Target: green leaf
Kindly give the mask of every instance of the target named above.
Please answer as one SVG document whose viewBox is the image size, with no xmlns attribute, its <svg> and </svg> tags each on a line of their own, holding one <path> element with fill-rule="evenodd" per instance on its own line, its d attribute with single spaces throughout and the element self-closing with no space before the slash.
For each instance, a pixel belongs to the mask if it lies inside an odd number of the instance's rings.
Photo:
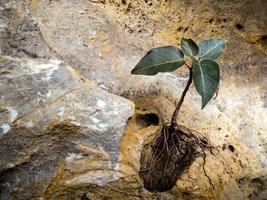
<svg viewBox="0 0 267 200">
<path fill-rule="evenodd" d="M 131 72 L 132 74 L 147 75 L 154 75 L 160 72 L 169 72 L 173 71 L 177 69 L 186 63 L 183 59 L 184 56 L 182 51 L 174 46 L 162 46 L 164 47 L 155 48 L 151 49 L 139 62 Z"/>
<path fill-rule="evenodd" d="M 208 59 L 212 59 L 214 60 L 218 58 L 223 52 L 225 48 L 225 44 L 224 40 L 220 39 L 211 39 L 203 41 L 199 44 L 198 43 L 199 51 L 199 57 L 205 58 Z"/>
<path fill-rule="evenodd" d="M 219 66 L 215 61 L 206 59 L 199 62 L 198 64 L 194 59 L 193 64 L 193 78 L 195 87 L 198 93 L 201 95 L 202 99 L 202 110 L 210 100 L 216 91 L 217 88 L 219 83 L 220 77 L 220 73 Z"/>
<path fill-rule="evenodd" d="M 191 57 L 192 56 L 196 56 L 198 53 L 198 47 L 196 43 L 191 39 L 182 38 L 181 42 L 181 46 L 182 50 L 186 55 Z"/>
</svg>

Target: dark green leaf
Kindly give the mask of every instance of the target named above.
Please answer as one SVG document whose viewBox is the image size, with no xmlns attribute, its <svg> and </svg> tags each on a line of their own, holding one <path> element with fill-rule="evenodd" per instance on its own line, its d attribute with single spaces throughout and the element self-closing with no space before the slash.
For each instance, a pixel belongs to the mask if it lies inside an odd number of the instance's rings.
<svg viewBox="0 0 267 200">
<path fill-rule="evenodd" d="M 202 98 L 202 109 L 203 109 L 215 93 L 219 83 L 220 77 L 220 73 L 219 66 L 215 61 L 211 60 L 203 60 L 198 63 L 195 61 L 193 61 L 193 74 L 194 84 L 197 91 L 201 96 Z"/>
<path fill-rule="evenodd" d="M 182 38 L 181 42 L 181 46 L 182 50 L 186 55 L 191 57 L 192 56 L 196 56 L 198 53 L 198 47 L 196 43 L 191 39 Z"/>
<path fill-rule="evenodd" d="M 223 52 L 225 48 L 225 44 L 224 40 L 220 39 L 211 39 L 203 41 L 199 44 L 198 43 L 199 51 L 199 56 L 203 58 L 210 59 L 217 59 Z"/>
<path fill-rule="evenodd" d="M 174 46 L 162 46 L 164 47 L 155 48 L 151 49 L 139 62 L 131 72 L 132 74 L 147 75 L 154 75 L 160 72 L 170 72 L 175 70 L 185 64 L 185 62 L 183 59 L 184 56 L 182 51 Z"/>
</svg>

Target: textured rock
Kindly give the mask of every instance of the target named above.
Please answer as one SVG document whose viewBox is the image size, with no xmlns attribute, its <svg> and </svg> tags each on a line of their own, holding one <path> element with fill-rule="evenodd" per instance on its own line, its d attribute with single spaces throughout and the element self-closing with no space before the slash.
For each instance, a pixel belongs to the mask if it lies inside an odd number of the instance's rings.
<svg viewBox="0 0 267 200">
<path fill-rule="evenodd" d="M 74 1 L 52 0 L 28 0 L 26 5 L 21 1 L 4 0 L 1 6 L 1 53 L 23 57 L 56 57 L 72 65 L 76 71 L 56 61 L 34 61 L 5 58 L 0 62 L 7 66 L 1 76 L 10 77 L 9 71 L 15 64 L 17 72 L 24 75 L 17 78 L 1 79 L 0 91 L 4 91 L 0 103 L 3 108 L 0 117 L 3 152 L 8 153 L 3 162 L 0 180 L 5 180 L 3 195 L 24 195 L 23 199 L 40 197 L 62 199 L 158 199 L 235 199 L 266 199 L 267 153 L 266 139 L 267 126 L 266 103 L 267 86 L 266 77 L 267 73 L 266 40 L 267 28 L 266 1 L 185 1 L 179 0 L 167 1 L 147 0 L 125 1 L 115 0 L 97 1 L 80 0 Z M 209 182 L 202 169 L 203 160 L 200 156 L 178 181 L 172 191 L 163 193 L 151 193 L 145 190 L 139 177 L 140 157 L 143 146 L 153 139 L 161 126 L 162 121 L 169 121 L 174 105 L 181 93 L 187 79 L 186 68 L 174 73 L 160 74 L 154 77 L 130 76 L 130 70 L 148 49 L 159 45 L 178 44 L 182 36 L 191 37 L 199 41 L 211 37 L 224 38 L 227 42 L 226 52 L 219 61 L 222 72 L 222 79 L 218 96 L 211 101 L 204 110 L 200 110 L 200 99 L 192 86 L 190 90 L 178 118 L 179 123 L 208 137 L 215 148 L 214 155 L 207 154 L 205 169 L 215 187 L 213 191 Z M 129 121 L 123 134 L 126 121 L 131 114 L 130 103 L 125 101 L 125 106 L 117 106 L 108 97 L 113 96 L 95 87 L 85 79 L 87 78 L 103 89 L 133 100 L 136 105 L 136 113 Z M 8 183 L 14 176 L 27 178 L 28 182 L 23 187 L 15 181 Z M 103 103 L 98 104 L 91 99 L 99 99 L 112 106 L 104 108 L 99 112 L 94 113 Z M 15 39 L 22 36 L 28 38 L 26 44 L 28 50 L 34 54 L 20 50 L 25 43 Z M 102 167 L 116 169 L 117 173 L 102 170 L 97 174 L 92 168 Z M 93 162 L 92 159 L 115 159 L 115 162 Z M 153 121 L 151 113 L 158 115 L 160 124 Z M 6 149 L 14 144 L 15 153 Z M 30 145 L 31 138 L 27 135 L 34 137 L 36 142 Z M 99 148 L 91 141 L 95 140 L 101 144 Z M 38 177 L 36 187 L 31 187 L 35 181 L 34 177 Z M 21 67 L 15 63 L 24 63 L 28 68 Z M 112 115 L 117 111 L 121 111 L 124 115 Z M 22 29 L 19 27 L 32 27 L 36 27 L 33 32 L 31 28 Z M 33 61 L 38 67 L 29 67 Z M 30 169 L 35 169 L 31 175 L 27 174 Z M 115 143 L 109 136 L 111 130 Z M 16 153 L 21 148 L 23 156 Z M 36 170 L 39 165 L 46 170 Z M 113 131 L 114 123 L 118 129 Z M 82 73 L 84 77 L 79 76 L 77 72 Z M 7 188 L 13 188 L 11 194 Z M 88 132 L 97 133 L 89 136 Z M 116 179 L 117 175 L 124 178 Z M 102 120 L 98 123 L 100 115 Z M 117 95 L 113 98 L 120 99 Z"/>
<path fill-rule="evenodd" d="M 26 7 L 26 3 L 21 0 L 1 0 L 0 9 L 0 54 L 4 55 L 25 57 L 34 58 L 40 57 L 41 58 L 51 58 L 53 54 L 43 39 L 42 35 L 39 30 L 37 23 L 31 16 Z"/>
<path fill-rule="evenodd" d="M 132 114 L 133 105 L 128 101 L 120 97 L 115 96 L 95 87 L 88 81 L 83 79 L 70 67 L 57 60 L 32 60 L 7 57 L 1 57 L 0 66 L 1 79 L 0 84 L 1 107 L 0 120 L 1 127 L 0 134 L 0 150 L 1 154 L 0 163 L 0 192 L 1 199 L 26 199 L 45 196 L 45 192 L 49 192 L 49 187 L 57 180 L 57 176 L 61 176 L 59 185 L 76 186 L 83 184 L 93 184 L 102 186 L 110 182 L 118 179 L 119 172 L 115 172 L 118 164 L 120 139 L 123 133 L 127 120 Z"/>
</svg>

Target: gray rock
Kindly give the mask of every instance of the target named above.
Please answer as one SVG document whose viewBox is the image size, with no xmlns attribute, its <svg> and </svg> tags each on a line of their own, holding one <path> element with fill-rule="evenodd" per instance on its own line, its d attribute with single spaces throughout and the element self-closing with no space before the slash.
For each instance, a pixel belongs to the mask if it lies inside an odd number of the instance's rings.
<svg viewBox="0 0 267 200">
<path fill-rule="evenodd" d="M 25 0 L 1 0 L 0 9 L 0 54 L 5 55 L 22 57 L 35 58 L 49 58 L 53 57 L 53 53 L 50 51 L 49 47 L 43 39 L 41 32 L 39 31 L 39 27 L 36 21 L 32 17 L 30 13 L 27 8 Z"/>
<path fill-rule="evenodd" d="M 133 113 L 133 106 L 131 102 L 123 98 L 113 95 L 94 86 L 87 80 L 83 79 L 70 67 L 57 60 L 37 60 L 21 59 L 2 56 L 0 62 L 0 88 L 1 104 L 0 123 L 1 127 L 0 142 L 0 195 L 1 199 L 30 199 L 43 196 L 54 178 L 63 171 L 69 171 L 73 174 L 61 180 L 63 185 L 70 185 L 89 184 L 104 185 L 111 181 L 117 180 L 118 176 L 115 170 L 119 155 L 120 140 L 128 119 Z"/>
</svg>

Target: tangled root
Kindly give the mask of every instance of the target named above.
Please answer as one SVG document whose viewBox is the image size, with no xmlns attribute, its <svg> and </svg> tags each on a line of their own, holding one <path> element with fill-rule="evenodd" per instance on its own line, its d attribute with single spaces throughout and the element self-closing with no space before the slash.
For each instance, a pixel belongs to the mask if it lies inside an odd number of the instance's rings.
<svg viewBox="0 0 267 200">
<path fill-rule="evenodd" d="M 182 126 L 170 125 L 164 125 L 159 136 L 154 140 L 152 144 L 145 146 L 146 150 L 142 152 L 141 159 L 141 164 L 140 175 L 144 182 L 144 187 L 150 191 L 159 192 L 167 191 L 172 189 L 180 175 L 187 170 L 195 159 L 200 153 L 198 150 L 200 148 L 204 154 L 204 160 L 203 169 L 205 174 L 208 178 L 210 183 L 213 188 L 213 184 L 207 175 L 204 167 L 206 160 L 205 161 L 206 156 L 204 148 L 209 148 L 211 152 L 211 147 L 207 139 L 201 137 L 192 131 Z"/>
</svg>

